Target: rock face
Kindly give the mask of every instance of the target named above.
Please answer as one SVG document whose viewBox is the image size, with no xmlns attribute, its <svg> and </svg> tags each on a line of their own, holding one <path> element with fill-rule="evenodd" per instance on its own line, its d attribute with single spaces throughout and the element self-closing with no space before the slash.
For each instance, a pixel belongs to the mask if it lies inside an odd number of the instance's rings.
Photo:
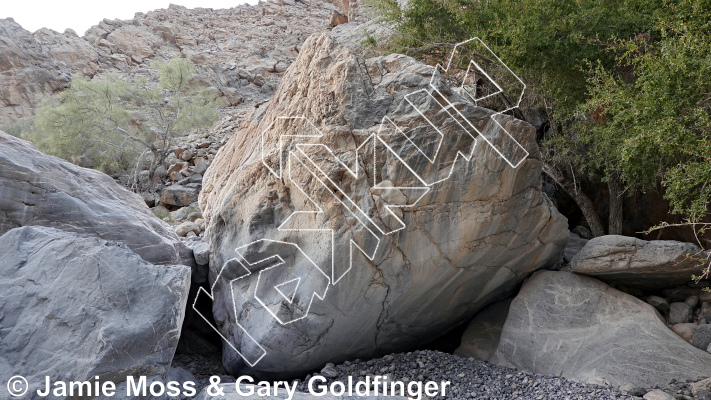
<svg viewBox="0 0 711 400">
<path fill-rule="evenodd" d="M 100 60 L 103 54 L 88 42 L 80 37 L 73 30 L 68 29 L 62 34 L 47 28 L 42 28 L 35 32 L 33 36 L 37 42 L 47 49 L 52 58 L 75 72 L 91 77 L 98 73 L 101 69 Z"/>
<path fill-rule="evenodd" d="M 222 359 L 230 373 L 248 372 L 260 375 L 280 376 L 304 374 L 331 362 L 399 350 L 433 338 L 469 318 L 482 307 L 503 297 L 532 271 L 557 262 L 568 238 L 565 220 L 541 193 L 541 164 L 532 126 L 508 117 L 502 122 L 531 155 L 514 169 L 483 141 L 475 147 L 472 161 L 437 166 L 423 160 L 403 136 L 392 135 L 392 143 L 409 162 L 430 178 L 451 170 L 451 177 L 431 186 L 420 200 L 423 192 L 408 188 L 385 190 L 373 186 L 373 177 L 385 186 L 407 184 L 407 170 L 394 158 L 387 158 L 388 165 L 367 179 L 360 175 L 354 180 L 322 145 L 305 149 L 338 189 L 329 187 L 291 158 L 289 178 L 277 179 L 261 162 L 260 143 L 280 143 L 280 136 L 321 132 L 317 142 L 326 144 L 342 160 L 352 163 L 354 151 L 372 136 L 395 132 L 389 122 L 380 123 L 385 115 L 407 132 L 429 136 L 435 132 L 404 96 L 427 87 L 434 69 L 401 54 L 366 60 L 367 70 L 382 75 L 369 77 L 353 54 L 326 35 L 307 39 L 297 60 L 291 65 L 267 111 L 242 127 L 221 150 L 206 173 L 200 198 L 211 244 L 210 279 L 215 285 L 213 313 L 223 335 L 242 353 L 258 354 L 257 342 L 266 355 L 252 368 L 227 344 Z M 303 319 L 283 325 L 271 318 L 262 304 L 249 295 L 258 285 L 262 288 L 290 283 L 298 298 L 313 299 L 307 316 L 302 308 L 290 310 Z M 236 248 L 255 242 L 243 255 L 248 259 L 276 251 L 293 252 L 289 264 L 278 269 L 252 266 L 250 275 L 228 286 L 225 281 L 245 274 L 234 262 Z M 345 195 L 387 229 L 395 225 L 384 204 L 415 205 L 392 212 L 402 217 L 404 229 L 385 235 L 376 234 L 341 206 Z M 466 141 L 452 119 L 441 112 L 427 115 L 446 132 L 440 147 L 449 151 Z M 467 103 L 438 79 L 439 87 L 483 130 L 493 112 Z M 274 297 L 268 312 L 281 313 L 279 303 L 288 309 L 294 298 L 280 291 L 284 298 Z M 315 210 L 305 196 L 311 196 L 324 214 L 290 218 L 295 210 Z M 359 169 L 373 171 L 372 154 L 359 160 Z M 280 169 L 277 149 L 265 159 L 273 168 Z M 331 235 L 302 229 L 333 229 L 335 246 L 331 248 Z M 312 263 L 295 250 L 278 242 L 296 243 Z M 371 260 L 350 244 L 352 240 L 372 255 Z M 230 286 L 234 290 L 237 310 L 233 310 Z M 314 297 L 327 289 L 323 302 Z M 302 116 L 296 119 L 279 119 L 283 116 Z M 289 218 L 290 229 L 280 226 Z M 351 251 L 353 256 L 352 269 L 348 270 Z"/>
<path fill-rule="evenodd" d="M 70 76 L 67 69 L 62 67 L 43 46 L 38 43 L 29 32 L 25 30 L 11 18 L 0 19 L 0 123 L 31 115 L 35 104 L 35 95 L 42 93 L 53 93 L 69 86 Z"/>
<path fill-rule="evenodd" d="M 122 244 L 45 227 L 24 227 L 11 230 L 0 237 L 0 254 L 4 255 L 0 268 L 0 318 L 3 332 L 0 338 L 0 370 L 23 375 L 30 383 L 29 399 L 39 398 L 35 391 L 46 374 L 57 380 L 93 380 L 95 376 L 118 383 L 128 375 L 164 376 L 168 370 L 177 345 L 189 290 L 190 268 L 185 266 L 155 266 L 143 260 Z M 5 385 L 1 385 L 0 392 L 1 398 L 10 398 Z"/>
<path fill-rule="evenodd" d="M 128 191 L 108 176 L 95 170 L 85 169 L 55 157 L 48 156 L 40 152 L 31 144 L 0 131 L 0 234 L 21 226 L 34 225 L 53 227 L 68 231 L 93 235 L 106 240 L 122 242 L 147 261 L 156 264 L 182 264 L 192 266 L 194 262 L 191 251 L 183 245 L 166 224 L 154 217 L 140 196 Z"/>
<path fill-rule="evenodd" d="M 681 381 L 711 376 L 711 354 L 695 348 L 670 330 L 652 306 L 610 287 L 595 279 L 567 272 L 547 272 L 537 273 L 526 283 L 512 303 L 501 336 L 499 346 L 491 361 L 500 364 L 542 374 L 553 374 L 580 381 L 603 382 L 615 386 L 630 384 L 636 387 L 652 387 L 656 384 L 674 379 Z"/>
<path fill-rule="evenodd" d="M 595 277 L 604 281 L 621 284 L 631 287 L 650 288 L 656 288 L 669 287 L 688 283 L 692 280 L 691 276 L 700 274 L 699 263 L 685 258 L 687 254 L 692 255 L 699 252 L 700 248 L 694 244 L 674 241 L 646 241 L 631 237 L 614 235 L 607 235 L 590 240 L 581 251 L 574 256 L 571 262 L 572 271 L 581 274 Z"/>
</svg>

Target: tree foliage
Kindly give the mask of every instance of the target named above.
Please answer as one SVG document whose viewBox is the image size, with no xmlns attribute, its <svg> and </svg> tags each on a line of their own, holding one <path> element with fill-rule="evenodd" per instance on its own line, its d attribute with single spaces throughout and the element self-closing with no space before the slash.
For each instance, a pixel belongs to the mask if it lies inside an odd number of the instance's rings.
<svg viewBox="0 0 711 400">
<path fill-rule="evenodd" d="M 677 3 L 667 3 L 664 14 L 656 21 L 655 30 L 660 34 L 657 41 L 637 40 L 619 41 L 617 45 L 625 51 L 617 57 L 618 64 L 634 72 L 634 79 L 628 82 L 613 71 L 599 66 L 591 71 L 588 83 L 590 97 L 581 107 L 582 114 L 587 116 L 583 140 L 599 153 L 592 160 L 609 160 L 604 168 L 617 170 L 628 185 L 642 189 L 653 186 L 660 176 L 674 212 L 688 216 L 693 221 L 699 221 L 707 215 L 711 197 L 711 8 L 703 1 L 688 0 Z"/>
<path fill-rule="evenodd" d="M 58 96 L 42 100 L 35 116 L 33 129 L 21 136 L 34 142 L 43 152 L 61 157 L 79 165 L 98 168 L 110 172 L 126 169 L 129 162 L 137 157 L 139 149 L 132 141 L 126 139 L 125 131 L 131 128 L 131 113 L 121 99 L 126 89 L 127 84 L 113 76 L 109 76 L 104 79 L 91 81 L 83 77 L 74 77 L 71 88 L 61 92 Z"/>
<path fill-rule="evenodd" d="M 112 172 L 132 169 L 141 155 L 150 154 L 149 160 L 151 175 L 169 153 L 174 138 L 197 128 L 210 126 L 217 118 L 219 103 L 217 94 L 202 87 L 196 82 L 194 65 L 186 59 L 178 58 L 168 61 L 155 61 L 151 64 L 158 76 L 158 83 L 142 77 L 130 83 L 111 74 L 89 80 L 80 76 L 73 78 L 71 87 L 55 97 L 45 99 L 37 111 L 33 129 L 20 135 L 32 141 L 44 152 L 58 156 L 80 165 Z"/>
<path fill-rule="evenodd" d="M 528 83 L 529 90 L 523 106 L 542 112 L 549 123 L 541 142 L 546 171 L 577 201 L 595 234 L 604 234 L 595 212 L 590 212 L 592 201 L 581 192 L 580 181 L 607 183 L 610 194 L 610 233 L 620 229 L 623 193 L 649 190 L 661 182 L 674 211 L 697 221 L 707 215 L 711 201 L 711 149 L 709 127 L 711 100 L 711 38 L 709 34 L 711 3 L 707 0 L 412 0 L 404 8 L 395 0 L 372 0 L 384 21 L 394 24 L 399 34 L 392 45 L 395 50 L 425 57 L 443 58 L 453 44 L 474 36 L 480 37 Z"/>
</svg>

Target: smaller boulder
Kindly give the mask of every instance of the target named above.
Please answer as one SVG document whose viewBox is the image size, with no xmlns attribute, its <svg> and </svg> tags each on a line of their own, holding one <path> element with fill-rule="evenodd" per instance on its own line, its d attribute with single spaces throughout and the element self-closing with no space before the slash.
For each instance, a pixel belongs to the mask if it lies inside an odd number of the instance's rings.
<svg viewBox="0 0 711 400">
<path fill-rule="evenodd" d="M 174 221 L 189 221 L 193 222 L 198 219 L 202 217 L 198 203 L 197 202 L 188 206 L 180 208 L 170 213 L 171 219 Z"/>
<path fill-rule="evenodd" d="M 707 378 L 707 379 L 692 383 L 691 384 L 692 393 L 698 396 L 699 391 L 711 391 L 711 378 Z"/>
<path fill-rule="evenodd" d="M 585 239 L 574 233 L 570 231 L 569 235 L 569 239 L 564 251 L 563 257 L 565 262 L 569 263 L 578 252 L 586 245 L 589 240 Z"/>
<path fill-rule="evenodd" d="M 207 162 L 203 161 L 198 161 L 195 166 L 194 171 L 195 173 L 200 175 L 204 175 L 209 165 Z"/>
<path fill-rule="evenodd" d="M 673 325 L 678 324 L 687 323 L 691 322 L 692 317 L 693 313 L 693 309 L 687 304 L 682 302 L 675 302 L 670 304 L 669 319 L 669 323 Z"/>
<path fill-rule="evenodd" d="M 607 235 L 591 239 L 581 251 L 576 254 L 571 261 L 571 267 L 573 272 L 594 277 L 609 283 L 613 283 L 642 289 L 647 288 L 663 288 L 686 284 L 692 280 L 692 275 L 699 273 L 699 265 L 697 261 L 687 257 L 702 251 L 699 247 L 691 243 L 658 240 L 654 241 L 646 241 L 632 237 L 616 235 Z"/>
<path fill-rule="evenodd" d="M 686 304 L 693 308 L 694 308 L 698 305 L 699 301 L 699 297 L 697 296 L 689 296 L 685 301 Z"/>
<path fill-rule="evenodd" d="M 705 320 L 707 321 L 711 321 L 711 303 L 709 302 L 703 302 L 701 306 L 701 312 L 699 316 L 701 318 L 707 319 Z"/>
<path fill-rule="evenodd" d="M 200 227 L 196 224 L 192 222 L 188 221 L 177 226 L 175 229 L 176 234 L 181 237 L 185 237 L 186 236 L 191 232 L 196 235 L 200 234 Z"/>
<path fill-rule="evenodd" d="M 649 296 L 647 299 L 647 303 L 651 305 L 655 308 L 660 311 L 664 311 L 669 310 L 669 304 L 666 299 L 663 298 L 658 296 Z"/>
<path fill-rule="evenodd" d="M 210 244 L 204 241 L 196 241 L 188 244 L 188 246 L 192 248 L 195 259 L 198 265 L 204 266 L 209 264 Z"/>
<path fill-rule="evenodd" d="M 181 154 L 181 156 L 180 156 L 183 161 L 187 161 L 191 160 L 194 156 L 195 154 L 195 150 L 193 149 L 185 149 Z"/>
<path fill-rule="evenodd" d="M 182 265 L 157 266 L 146 261 L 128 248 L 125 244 L 45 227 L 32 226 L 13 229 L 0 237 L 0 252 L 3 256 L 0 268 L 0 313 L 2 332 L 0 339 L 0 370 L 25 376 L 30 383 L 30 393 L 39 388 L 44 377 L 50 375 L 57 380 L 89 380 L 98 375 L 117 384 L 125 380 L 127 375 L 144 375 L 150 377 L 167 373 L 176 350 L 185 314 L 190 285 L 190 268 Z M 0 387 L 0 398 L 9 399 L 3 383 Z"/>
<path fill-rule="evenodd" d="M 335 364 L 329 363 L 321 370 L 321 375 L 327 378 L 334 378 L 338 376 L 338 373 L 334 365 Z"/>
<path fill-rule="evenodd" d="M 704 324 L 697 326 L 693 333 L 691 344 L 698 348 L 706 351 L 711 343 L 711 324 Z"/>
<path fill-rule="evenodd" d="M 656 389 L 649 392 L 642 397 L 646 400 L 675 400 L 675 398 L 669 394 L 661 390 L 657 389 Z"/>
<path fill-rule="evenodd" d="M 636 387 L 630 384 L 619 385 L 618 390 L 625 392 L 637 397 L 641 397 L 647 393 L 646 389 L 640 387 Z"/>
<path fill-rule="evenodd" d="M 575 234 L 581 238 L 588 240 L 593 239 L 593 235 L 590 229 L 580 225 L 577 225 L 572 231 L 573 234 Z"/>
<path fill-rule="evenodd" d="M 616 387 L 626 384 L 647 388 L 674 379 L 681 381 L 711 375 L 711 355 L 692 346 L 670 330 L 655 309 L 638 299 L 614 289 L 595 279 L 566 272 L 543 271 L 535 274 L 524 284 L 509 308 L 509 312 L 501 334 L 498 347 L 490 362 L 544 375 L 554 374 L 582 382 L 605 381 Z"/>
<path fill-rule="evenodd" d="M 707 391 L 699 391 L 698 393 L 697 391 L 697 396 L 698 400 L 711 400 L 711 392 Z"/>
<path fill-rule="evenodd" d="M 697 324 L 691 323 L 681 323 L 673 326 L 672 331 L 688 342 L 691 343 L 694 331 L 696 328 Z"/>
<path fill-rule="evenodd" d="M 182 207 L 188 206 L 198 200 L 199 189 L 180 185 L 172 185 L 163 189 L 161 196 L 161 205 L 165 206 Z"/>
</svg>

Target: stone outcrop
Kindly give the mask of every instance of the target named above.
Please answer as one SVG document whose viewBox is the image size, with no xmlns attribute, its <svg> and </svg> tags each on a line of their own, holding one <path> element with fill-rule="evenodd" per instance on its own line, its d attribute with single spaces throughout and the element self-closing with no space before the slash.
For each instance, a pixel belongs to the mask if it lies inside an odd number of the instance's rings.
<svg viewBox="0 0 711 400">
<path fill-rule="evenodd" d="M 61 34 L 50 29 L 42 28 L 34 33 L 35 40 L 45 48 L 53 59 L 67 67 L 74 73 L 79 73 L 88 77 L 92 77 L 101 71 L 100 59 L 104 55 L 88 42 L 77 35 L 77 33 L 70 29 Z"/>
<path fill-rule="evenodd" d="M 646 241 L 632 237 L 615 235 L 608 235 L 595 238 L 586 243 L 584 247 L 571 259 L 571 267 L 573 272 L 594 277 L 610 283 L 621 284 L 629 287 L 650 288 L 662 288 L 686 284 L 692 281 L 692 275 L 699 275 L 701 271 L 700 263 L 688 257 L 697 254 L 701 249 L 694 244 L 674 241 Z"/>
<path fill-rule="evenodd" d="M 326 35 L 310 37 L 285 75 L 267 110 L 244 124 L 218 154 L 205 175 L 200 201 L 208 226 L 206 235 L 211 240 L 210 283 L 240 276 L 239 271 L 222 271 L 234 267 L 235 248 L 263 239 L 296 243 L 314 261 L 316 268 L 303 261 L 278 270 L 280 275 L 261 279 L 265 288 L 302 275 L 297 296 L 311 296 L 311 290 L 323 290 L 323 270 L 333 279 L 324 301 L 313 298 L 307 317 L 283 326 L 249 295 L 256 287 L 261 268 L 253 266 L 251 275 L 234 284 L 237 321 L 229 286 L 223 282 L 215 286 L 213 313 L 222 332 L 241 353 L 254 350 L 246 335 L 236 328 L 238 322 L 267 353 L 252 369 L 226 344 L 222 360 L 230 373 L 250 372 L 259 375 L 298 375 L 332 362 L 402 349 L 430 340 L 467 319 L 484 306 L 503 297 L 534 270 L 557 262 L 568 238 L 565 220 L 541 193 L 541 162 L 532 126 L 508 117 L 501 122 L 530 154 L 518 168 L 512 168 L 483 141 L 476 147 L 471 162 L 456 161 L 451 178 L 435 184 L 414 206 L 394 211 L 403 218 L 405 229 L 381 237 L 371 261 L 355 248 L 352 271 L 342 274 L 348 263 L 350 239 L 372 249 L 365 233 L 330 194 L 339 190 L 325 188 L 304 169 L 277 180 L 261 161 L 260 143 L 278 143 L 281 135 L 304 133 L 316 126 L 322 135 L 317 142 L 326 144 L 342 160 L 353 160 L 352 152 L 374 134 L 382 134 L 380 123 L 385 115 L 407 132 L 435 132 L 403 96 L 427 87 L 434 69 L 401 54 L 367 60 L 367 70 L 380 76 L 368 76 L 356 57 Z M 323 161 L 329 178 L 344 186 L 359 208 L 388 223 L 383 197 L 392 204 L 414 203 L 417 195 L 406 191 L 379 192 L 362 174 L 355 180 L 320 147 L 314 148 L 313 159 Z M 311 207 L 303 194 L 314 197 L 326 215 L 294 227 L 334 229 L 335 249 L 332 254 L 329 237 L 278 229 L 293 212 Z M 472 106 L 438 80 L 440 87 L 478 127 L 485 130 L 493 112 Z M 428 116 L 446 132 L 440 147 L 449 151 L 467 141 L 443 112 Z M 383 169 L 378 177 L 397 186 L 406 171 L 392 158 L 393 166 Z M 415 167 L 431 177 L 448 171 L 421 160 Z M 404 157 L 417 157 L 416 150 L 400 137 L 393 139 Z M 285 249 L 262 241 L 263 247 L 249 247 L 250 255 Z M 278 169 L 279 156 L 269 152 L 266 162 Z M 278 119 L 284 116 L 302 116 L 314 122 L 312 127 L 301 119 Z M 372 163 L 365 157 L 359 167 L 371 172 Z"/>
<path fill-rule="evenodd" d="M 609 384 L 615 387 L 628 384 L 637 387 L 649 387 L 675 379 L 683 381 L 711 376 L 711 354 L 694 347 L 670 330 L 656 310 L 650 305 L 610 287 L 596 279 L 567 272 L 538 272 L 523 287 L 512 303 L 500 339 L 499 346 L 491 361 L 495 363 L 518 368 L 535 373 L 558 375 L 578 381 Z"/>
<path fill-rule="evenodd" d="M 147 261 L 156 264 L 175 264 L 194 265 L 192 251 L 183 245 L 169 226 L 156 218 L 150 211 L 141 197 L 129 191 L 101 172 L 80 167 L 55 157 L 48 156 L 40 152 L 30 143 L 0 131 L 0 234 L 21 226 L 34 225 L 53 227 L 67 231 L 92 235 L 107 240 L 122 242 Z"/>
<path fill-rule="evenodd" d="M 0 19 L 0 123 L 28 116 L 33 114 L 36 101 L 35 97 L 39 94 L 53 93 L 69 86 L 70 80 L 69 70 L 65 68 L 39 43 L 34 39 L 31 33 L 25 30 L 11 18 Z"/>
<path fill-rule="evenodd" d="M 185 266 L 155 266 L 143 260 L 122 244 L 50 228 L 33 226 L 14 229 L 0 237 L 0 253 L 3 259 L 0 265 L 0 320 L 3 328 L 0 337 L 0 371 L 22 374 L 30 383 L 28 399 L 40 398 L 35 391 L 48 375 L 54 380 L 77 381 L 93 381 L 96 375 L 103 381 L 123 382 L 126 376 L 166 376 L 180 336 L 190 282 L 190 268 Z M 11 398 L 4 384 L 0 388 L 1 398 Z"/>
</svg>

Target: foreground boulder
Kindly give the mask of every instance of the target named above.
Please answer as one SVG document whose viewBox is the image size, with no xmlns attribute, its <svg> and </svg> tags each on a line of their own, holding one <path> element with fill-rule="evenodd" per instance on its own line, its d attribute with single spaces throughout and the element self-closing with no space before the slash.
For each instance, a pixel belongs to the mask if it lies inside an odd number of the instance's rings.
<svg viewBox="0 0 711 400">
<path fill-rule="evenodd" d="M 399 174 L 407 172 L 394 158 L 374 175 L 353 177 L 333 160 L 324 146 L 302 148 L 339 189 L 323 187 L 323 178 L 280 156 L 281 136 L 323 133 L 315 142 L 325 144 L 342 160 L 353 160 L 353 151 L 375 134 L 396 131 L 383 117 L 387 115 L 400 128 L 426 136 L 436 133 L 403 96 L 428 87 L 434 69 L 402 54 L 367 60 L 368 71 L 380 71 L 382 77 L 369 77 L 353 54 L 325 35 L 308 38 L 265 113 L 256 115 L 238 131 L 220 151 L 206 173 L 199 202 L 208 221 L 207 235 L 211 240 L 210 279 L 215 286 L 213 312 L 218 326 L 230 344 L 224 346 L 223 362 L 230 373 L 252 373 L 259 376 L 297 376 L 349 358 L 364 358 L 404 349 L 432 339 L 472 317 L 480 308 L 507 295 L 531 272 L 558 261 L 568 237 L 565 219 L 541 193 L 541 162 L 533 128 L 525 122 L 506 117 L 501 121 L 530 154 L 514 169 L 482 140 L 467 163 L 460 156 L 447 180 L 448 169 L 421 160 L 412 164 L 428 176 L 444 174 L 443 182 L 433 183 L 426 194 L 408 188 L 382 190 L 382 186 L 402 187 Z M 385 210 L 385 203 L 410 206 L 393 211 L 403 219 L 403 229 L 382 235 L 366 229 L 343 208 L 346 195 L 381 227 L 394 220 Z M 496 129 L 490 125 L 492 111 L 473 106 L 442 83 L 441 89 L 481 128 Z M 248 277 L 235 259 L 236 248 L 251 244 L 241 254 L 247 260 L 293 251 L 278 268 L 268 268 L 270 264 L 252 265 Z M 454 121 L 441 112 L 427 115 L 447 132 L 440 147 L 446 152 L 463 145 Z M 289 163 L 291 169 L 279 179 L 261 162 L 260 143 L 273 147 L 266 160 L 272 169 Z M 403 136 L 393 135 L 392 142 L 410 162 L 420 154 Z M 250 296 L 258 286 L 262 290 L 280 289 L 268 303 Z M 362 170 L 373 171 L 372 154 L 359 160 Z M 300 318 L 275 320 L 269 313 L 291 313 Z M 315 125 L 311 126 L 302 120 L 279 118 L 286 116 L 306 117 Z M 301 255 L 281 242 L 299 244 Z M 297 210 L 309 210 L 307 214 L 290 217 Z M 317 215 L 308 195 L 324 215 Z M 295 151 L 294 139 L 283 146 Z M 235 350 L 250 358 L 251 367 Z M 356 246 L 371 252 L 370 260 Z M 333 230 L 334 250 L 328 230 Z M 373 177 L 381 182 L 374 188 Z"/>
<path fill-rule="evenodd" d="M 169 226 L 156 218 L 147 207 L 141 197 L 120 186 L 110 177 L 100 172 L 80 167 L 58 158 L 43 154 L 30 143 L 0 131 L 0 235 L 14 228 L 30 225 L 54 227 L 67 231 L 92 235 L 107 240 L 122 242 L 147 261 L 156 264 L 181 264 L 193 266 L 194 262 L 191 251 L 181 243 Z"/>
<path fill-rule="evenodd" d="M 565 272 L 546 271 L 534 275 L 523 287 L 512 303 L 500 338 L 499 347 L 490 361 L 536 373 L 558 375 L 578 381 L 609 384 L 616 387 L 625 384 L 637 387 L 649 387 L 675 379 L 682 381 L 711 376 L 711 354 L 693 347 L 669 329 L 661 317 L 652 306 L 592 278 Z"/>
<path fill-rule="evenodd" d="M 698 253 L 702 249 L 691 243 L 672 241 L 648 241 L 626 236 L 608 235 L 595 238 L 589 241 L 571 260 L 571 267 L 573 272 L 594 277 L 607 282 L 640 288 L 657 288 L 670 287 L 685 284 L 692 281 L 692 275 L 699 275 L 701 271 L 700 263 L 687 257 Z"/>
<path fill-rule="evenodd" d="M 0 250 L 3 260 L 0 264 L 0 318 L 2 329 L 0 340 L 0 371 L 22 375 L 30 382 L 30 399 L 40 398 L 35 393 L 46 374 L 55 380 L 93 380 L 96 375 L 103 381 L 121 382 L 128 376 L 165 376 L 170 366 L 178 341 L 190 284 L 190 268 L 185 266 L 156 266 L 148 263 L 129 250 L 125 245 L 45 227 L 25 227 L 12 230 L 0 237 Z M 1 398 L 9 398 L 5 384 L 0 389 Z"/>
</svg>

